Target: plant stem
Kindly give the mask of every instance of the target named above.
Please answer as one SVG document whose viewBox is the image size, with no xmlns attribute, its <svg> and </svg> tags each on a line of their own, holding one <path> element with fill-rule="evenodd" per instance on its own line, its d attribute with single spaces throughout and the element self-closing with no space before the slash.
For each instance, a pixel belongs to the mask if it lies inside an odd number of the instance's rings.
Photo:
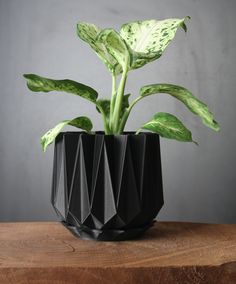
<svg viewBox="0 0 236 284">
<path fill-rule="evenodd" d="M 143 97 L 140 96 L 136 98 L 130 105 L 126 110 L 123 115 L 120 122 L 119 129 L 119 133 L 123 132 L 125 126 L 130 113 L 133 107 L 137 102 L 143 98 Z"/>
<path fill-rule="evenodd" d="M 120 82 L 119 87 L 117 91 L 117 95 L 116 97 L 114 110 L 112 122 L 112 130 L 114 134 L 119 134 L 119 125 L 120 115 L 123 99 L 124 92 L 125 88 L 126 80 L 127 78 L 128 68 L 127 68 L 123 70 L 122 76 Z"/>
<path fill-rule="evenodd" d="M 109 126 L 111 130 L 112 127 L 112 117 L 114 109 L 116 98 L 116 77 L 115 72 L 112 72 L 112 92 L 110 104 L 110 111 Z"/>
<path fill-rule="evenodd" d="M 99 110 L 101 114 L 104 128 L 105 134 L 111 134 L 111 131 L 107 122 L 105 113 L 104 112 L 101 106 L 97 103 L 96 105 Z"/>
</svg>

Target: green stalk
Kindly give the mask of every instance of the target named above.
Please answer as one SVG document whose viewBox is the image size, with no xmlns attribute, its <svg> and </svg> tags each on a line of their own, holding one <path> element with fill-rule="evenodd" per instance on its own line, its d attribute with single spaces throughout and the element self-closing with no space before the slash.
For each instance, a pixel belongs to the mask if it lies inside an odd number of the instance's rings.
<svg viewBox="0 0 236 284">
<path fill-rule="evenodd" d="M 112 127 L 112 117 L 114 109 L 116 98 L 116 77 L 115 72 L 112 72 L 112 92 L 110 104 L 110 113 L 109 126 L 111 130 Z"/>
<path fill-rule="evenodd" d="M 120 122 L 119 129 L 119 133 L 122 133 L 123 132 L 128 118 L 133 107 L 137 102 L 143 98 L 143 97 L 140 96 L 134 100 L 126 110 L 123 115 Z"/>
<path fill-rule="evenodd" d="M 114 134 L 119 134 L 119 124 L 120 116 L 122 105 L 124 93 L 127 76 L 128 70 L 128 68 L 126 68 L 125 70 L 124 68 L 117 93 L 114 110 L 112 122 L 112 130 Z"/>
<path fill-rule="evenodd" d="M 99 110 L 101 114 L 104 128 L 105 134 L 109 135 L 110 133 L 111 135 L 111 131 L 107 122 L 105 113 L 104 112 L 102 108 L 99 104 L 96 104 L 96 105 Z"/>
</svg>

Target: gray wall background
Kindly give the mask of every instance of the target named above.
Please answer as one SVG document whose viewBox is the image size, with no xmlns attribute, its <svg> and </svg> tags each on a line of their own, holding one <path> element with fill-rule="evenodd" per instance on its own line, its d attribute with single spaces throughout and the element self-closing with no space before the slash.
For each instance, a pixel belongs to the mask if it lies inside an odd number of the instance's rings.
<svg viewBox="0 0 236 284">
<path fill-rule="evenodd" d="M 103 96 L 108 97 L 111 87 L 110 76 L 105 67 L 87 45 L 78 39 L 75 32 L 75 25 L 78 20 L 92 22 L 102 27 L 119 27 L 122 23 L 138 19 L 181 17 L 189 15 L 193 18 L 188 23 L 188 34 L 179 31 L 174 41 L 159 60 L 141 69 L 131 72 L 126 90 L 136 96 L 141 85 L 158 82 L 167 82 L 182 85 L 190 89 L 198 97 L 207 103 L 222 127 L 221 133 L 217 133 L 203 126 L 198 118 L 193 115 L 179 102 L 164 94 L 150 97 L 136 105 L 127 125 L 128 130 L 136 129 L 158 111 L 170 112 L 179 116 L 192 131 L 200 146 L 163 139 L 161 143 L 165 204 L 159 216 L 160 220 L 236 223 L 236 175 L 235 171 L 236 155 L 235 113 L 236 103 L 236 58 L 235 53 L 236 39 L 235 24 L 236 1 L 232 0 L 157 0 L 133 1 L 121 0 L 117 1 L 35 0 L 0 0 L 0 190 L 0 221 L 38 220 L 57 220 L 49 202 L 53 151 L 52 146 L 44 155 L 40 148 L 39 139 L 41 135 L 59 121 L 81 115 L 88 115 L 93 120 L 95 129 L 100 130 L 102 126 L 100 118 L 92 105 L 83 100 L 72 95 L 60 94 L 34 94 L 27 90 L 22 73 L 34 73 L 54 78 L 70 78 L 92 86 Z"/>
</svg>

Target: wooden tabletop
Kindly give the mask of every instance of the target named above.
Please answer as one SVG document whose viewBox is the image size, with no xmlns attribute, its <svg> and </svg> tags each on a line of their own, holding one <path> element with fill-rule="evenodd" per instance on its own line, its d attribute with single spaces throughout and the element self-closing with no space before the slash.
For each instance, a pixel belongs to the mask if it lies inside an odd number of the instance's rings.
<svg viewBox="0 0 236 284">
<path fill-rule="evenodd" d="M 140 240 L 120 242 L 101 242 L 81 240 L 75 237 L 58 222 L 37 222 L 27 223 L 0 223 L 0 284 L 23 284 L 28 283 L 47 284 L 62 284 L 66 283 L 75 284 L 107 284 L 144 284 L 152 283 L 159 284 L 186 283 L 207 284 L 214 283 L 231 284 L 236 283 L 236 225 L 225 225 L 167 222 L 157 222 Z"/>
</svg>

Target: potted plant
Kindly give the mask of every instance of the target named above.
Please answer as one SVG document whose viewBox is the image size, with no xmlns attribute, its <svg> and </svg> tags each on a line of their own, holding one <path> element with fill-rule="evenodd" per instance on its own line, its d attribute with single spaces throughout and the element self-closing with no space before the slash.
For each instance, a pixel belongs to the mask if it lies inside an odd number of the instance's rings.
<svg viewBox="0 0 236 284">
<path fill-rule="evenodd" d="M 159 136 L 186 142 L 194 142 L 191 133 L 178 118 L 171 114 L 162 112 L 154 114 L 150 120 L 141 125 L 139 129 L 134 132 L 124 132 L 125 125 L 134 106 L 146 97 L 158 93 L 166 93 L 184 103 L 191 112 L 199 116 L 204 124 L 218 132 L 219 127 L 207 105 L 192 95 L 190 91 L 180 86 L 170 84 L 158 83 L 141 87 L 139 96 L 130 101 L 130 94 L 125 94 L 125 88 L 128 72 L 141 67 L 159 58 L 174 37 L 179 27 L 187 31 L 185 22 L 189 17 L 181 19 L 168 19 L 159 21 L 153 20 L 137 21 L 124 24 L 118 32 L 113 29 L 101 29 L 92 24 L 81 22 L 77 24 L 77 35 L 90 46 L 105 64 L 111 74 L 112 80 L 112 91 L 110 99 L 100 97 L 96 90 L 86 85 L 70 80 L 54 80 L 31 74 L 24 74 L 30 91 L 39 92 L 61 91 L 76 95 L 85 99 L 94 104 L 102 119 L 104 131 L 92 132 L 92 121 L 87 117 L 81 116 L 61 122 L 42 136 L 41 141 L 43 152 L 55 139 L 54 163 L 51 201 L 54 208 L 64 225 L 76 235 L 85 238 L 100 240 L 121 240 L 133 238 L 138 236 L 152 225 L 154 219 L 163 205 L 163 196 L 161 166 Z M 60 132 L 67 124 L 83 130 L 78 132 Z M 118 77 L 121 77 L 117 86 Z"/>
</svg>

